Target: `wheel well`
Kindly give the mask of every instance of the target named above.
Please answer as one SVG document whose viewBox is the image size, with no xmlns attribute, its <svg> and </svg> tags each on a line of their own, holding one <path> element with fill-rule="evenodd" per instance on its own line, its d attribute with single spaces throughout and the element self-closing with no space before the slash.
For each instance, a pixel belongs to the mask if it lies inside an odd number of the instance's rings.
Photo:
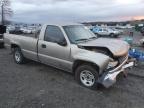
<svg viewBox="0 0 144 108">
<path fill-rule="evenodd" d="M 11 44 L 11 48 L 13 49 L 14 48 L 20 47 L 19 46 L 15 44 Z"/>
<path fill-rule="evenodd" d="M 11 44 L 11 51 L 13 52 L 15 48 L 21 48 L 19 46 L 15 44 Z"/>
<path fill-rule="evenodd" d="M 96 69 L 99 73 L 99 66 L 91 62 L 84 61 L 80 60 L 76 60 L 74 63 L 72 69 L 74 74 L 75 72 L 75 71 L 78 67 L 79 66 L 85 64 L 87 64 L 93 66 L 95 69 L 96 67 Z"/>
</svg>

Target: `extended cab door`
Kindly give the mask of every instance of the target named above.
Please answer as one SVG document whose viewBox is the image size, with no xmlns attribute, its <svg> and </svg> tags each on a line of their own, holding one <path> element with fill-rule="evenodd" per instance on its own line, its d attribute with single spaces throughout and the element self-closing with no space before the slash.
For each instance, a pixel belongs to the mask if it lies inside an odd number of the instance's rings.
<svg viewBox="0 0 144 108">
<path fill-rule="evenodd" d="M 46 28 L 44 35 L 44 39 L 42 40 L 40 39 L 38 43 L 38 54 L 39 60 L 43 63 L 59 68 L 69 71 L 70 69 L 70 65 L 71 63 L 69 62 L 70 56 L 70 46 L 68 45 L 64 35 L 61 28 L 57 26 L 50 25 L 49 24 Z"/>
</svg>

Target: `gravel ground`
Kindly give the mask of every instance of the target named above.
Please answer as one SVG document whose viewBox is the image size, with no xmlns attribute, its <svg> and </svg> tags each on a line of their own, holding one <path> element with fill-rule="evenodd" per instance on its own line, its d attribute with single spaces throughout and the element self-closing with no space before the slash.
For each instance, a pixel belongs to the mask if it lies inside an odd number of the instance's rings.
<svg viewBox="0 0 144 108">
<path fill-rule="evenodd" d="M 144 102 L 144 76 L 140 74 L 135 74 L 144 72 L 144 69 L 142 65 L 131 70 L 129 70 L 130 73 L 127 78 L 120 76 L 116 84 L 112 87 L 108 89 L 102 88 L 98 90 L 93 91 L 78 85 L 74 79 L 73 75 L 53 68 L 39 63 L 33 62 L 32 61 L 22 65 L 18 65 L 14 63 L 12 55 L 5 49 L 0 49 L 0 108 L 143 108 Z"/>
</svg>

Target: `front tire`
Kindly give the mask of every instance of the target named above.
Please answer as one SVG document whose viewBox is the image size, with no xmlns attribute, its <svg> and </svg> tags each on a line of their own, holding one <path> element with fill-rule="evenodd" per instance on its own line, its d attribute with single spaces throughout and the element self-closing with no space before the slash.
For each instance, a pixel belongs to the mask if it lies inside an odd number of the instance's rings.
<svg viewBox="0 0 144 108">
<path fill-rule="evenodd" d="M 111 33 L 110 36 L 111 37 L 113 38 L 114 37 L 114 33 Z"/>
<path fill-rule="evenodd" d="M 18 48 L 14 48 L 14 53 L 13 54 L 14 60 L 17 64 L 21 64 L 25 63 L 25 59 L 22 53 L 20 48 L 16 47 Z"/>
<path fill-rule="evenodd" d="M 75 78 L 77 82 L 85 87 L 89 88 L 90 89 L 97 89 L 97 85 L 99 84 L 97 84 L 98 76 L 98 71 L 97 71 L 95 67 L 94 69 L 94 66 L 89 65 L 85 64 L 80 66 L 76 69 L 75 74 Z"/>
</svg>

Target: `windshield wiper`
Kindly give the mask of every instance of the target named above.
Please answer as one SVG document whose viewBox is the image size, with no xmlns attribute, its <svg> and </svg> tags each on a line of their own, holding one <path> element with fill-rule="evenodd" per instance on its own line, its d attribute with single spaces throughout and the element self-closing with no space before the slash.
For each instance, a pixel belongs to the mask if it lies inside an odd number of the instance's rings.
<svg viewBox="0 0 144 108">
<path fill-rule="evenodd" d="M 82 38 L 84 39 L 78 39 L 74 41 L 86 41 L 90 39 Z"/>
</svg>

